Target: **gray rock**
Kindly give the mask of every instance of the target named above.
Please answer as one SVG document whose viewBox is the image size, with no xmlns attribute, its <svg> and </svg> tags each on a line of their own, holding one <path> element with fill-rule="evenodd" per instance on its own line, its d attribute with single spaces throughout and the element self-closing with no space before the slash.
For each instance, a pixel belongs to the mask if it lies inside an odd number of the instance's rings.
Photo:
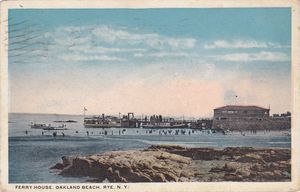
<svg viewBox="0 0 300 192">
<path fill-rule="evenodd" d="M 50 168 L 61 170 L 60 174 L 64 176 L 87 176 L 95 182 L 101 182 L 105 181 L 112 182 L 174 182 L 197 181 L 288 181 L 291 177 L 290 149 L 265 149 L 245 148 L 241 147 L 220 149 L 206 148 L 187 148 L 175 146 L 153 146 L 145 150 L 117 151 L 109 152 L 87 156 L 70 157 L 66 156 L 62 157 L 62 163 L 58 163 Z"/>
<path fill-rule="evenodd" d="M 64 169 L 64 165 L 61 163 L 57 163 L 57 164 L 49 168 L 52 169 L 60 169 L 60 170 Z"/>
</svg>

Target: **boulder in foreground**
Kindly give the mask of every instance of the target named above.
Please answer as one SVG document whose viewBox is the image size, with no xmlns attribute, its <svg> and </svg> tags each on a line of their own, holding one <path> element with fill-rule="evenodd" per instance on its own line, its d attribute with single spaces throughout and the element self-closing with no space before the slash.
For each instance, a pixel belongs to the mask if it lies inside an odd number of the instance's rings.
<svg viewBox="0 0 300 192">
<path fill-rule="evenodd" d="M 87 176 L 95 178 L 99 181 L 102 181 L 106 179 L 112 182 L 155 182 L 178 181 L 181 176 L 186 175 L 183 170 L 191 163 L 191 158 L 181 156 L 162 151 L 116 151 L 107 153 L 83 157 L 77 157 L 73 158 L 72 164 L 65 167 L 60 174 L 66 176 Z"/>
</svg>

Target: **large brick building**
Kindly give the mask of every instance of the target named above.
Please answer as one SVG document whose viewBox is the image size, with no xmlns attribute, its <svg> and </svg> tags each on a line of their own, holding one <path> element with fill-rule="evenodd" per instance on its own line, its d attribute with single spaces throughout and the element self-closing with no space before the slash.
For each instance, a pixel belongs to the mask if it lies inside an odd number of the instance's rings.
<svg viewBox="0 0 300 192">
<path fill-rule="evenodd" d="M 250 130 L 265 129 L 269 129 L 271 120 L 269 115 L 270 109 L 265 108 L 256 106 L 229 105 L 217 108 L 214 109 L 213 125 L 213 129 L 219 129 L 242 130 Z"/>
</svg>

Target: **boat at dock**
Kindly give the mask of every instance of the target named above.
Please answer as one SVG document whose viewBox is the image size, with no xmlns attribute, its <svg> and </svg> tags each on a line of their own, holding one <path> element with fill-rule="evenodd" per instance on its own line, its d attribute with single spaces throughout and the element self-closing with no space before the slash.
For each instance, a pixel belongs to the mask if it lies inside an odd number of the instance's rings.
<svg viewBox="0 0 300 192">
<path fill-rule="evenodd" d="M 121 124 L 117 117 L 109 116 L 104 116 L 104 114 L 101 116 L 85 117 L 84 120 L 84 127 L 87 128 L 120 128 L 121 126 Z"/>
<path fill-rule="evenodd" d="M 188 125 L 181 123 L 183 124 L 179 124 L 163 123 L 156 123 L 154 124 L 148 124 L 142 125 L 142 128 L 159 128 L 163 129 L 174 128 L 188 128 Z"/>
<path fill-rule="evenodd" d="M 103 123 L 97 124 L 98 123 L 93 124 L 85 123 L 84 126 L 86 128 L 120 128 L 120 124 Z"/>
</svg>

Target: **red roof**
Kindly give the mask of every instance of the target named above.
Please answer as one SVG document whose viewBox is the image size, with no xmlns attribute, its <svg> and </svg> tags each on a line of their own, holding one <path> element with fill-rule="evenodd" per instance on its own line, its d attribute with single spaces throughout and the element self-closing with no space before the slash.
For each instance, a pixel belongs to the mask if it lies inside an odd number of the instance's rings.
<svg viewBox="0 0 300 192">
<path fill-rule="evenodd" d="M 223 109 L 221 110 L 248 110 L 246 109 L 251 110 L 269 110 L 269 109 L 257 106 L 251 105 L 227 105 L 225 106 L 219 107 L 214 109 L 214 110 L 218 109 L 217 110 Z"/>
</svg>

